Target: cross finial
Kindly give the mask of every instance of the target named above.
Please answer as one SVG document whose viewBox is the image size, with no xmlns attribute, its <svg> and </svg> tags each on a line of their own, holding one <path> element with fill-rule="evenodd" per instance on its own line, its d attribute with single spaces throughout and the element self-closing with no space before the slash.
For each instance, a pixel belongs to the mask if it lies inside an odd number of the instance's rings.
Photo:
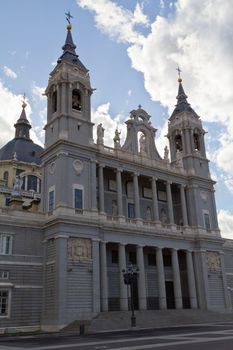
<svg viewBox="0 0 233 350">
<path fill-rule="evenodd" d="M 140 105 L 139 103 L 138 108 L 141 109 L 142 107 L 141 103 Z"/>
<path fill-rule="evenodd" d="M 179 77 L 178 82 L 182 82 L 181 76 L 180 73 L 182 72 L 180 68 L 179 69 L 179 65 L 176 69 L 178 71 L 178 75 Z"/>
<path fill-rule="evenodd" d="M 69 10 L 66 14 L 65 12 L 67 22 L 69 23 L 67 24 L 71 24 L 70 21 L 71 17 L 72 19 L 73 17 L 70 13 L 70 12 Z"/>
</svg>

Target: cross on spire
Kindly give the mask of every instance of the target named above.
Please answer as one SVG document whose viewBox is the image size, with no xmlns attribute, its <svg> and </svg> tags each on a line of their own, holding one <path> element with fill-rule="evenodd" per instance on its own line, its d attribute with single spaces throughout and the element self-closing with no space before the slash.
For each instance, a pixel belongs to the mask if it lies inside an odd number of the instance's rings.
<svg viewBox="0 0 233 350">
<path fill-rule="evenodd" d="M 180 73 L 182 72 L 180 68 L 179 69 L 179 65 L 176 69 L 178 71 L 178 75 L 179 77 L 178 82 L 182 82 L 181 76 Z"/>
<path fill-rule="evenodd" d="M 69 24 L 71 24 L 70 21 L 71 17 L 72 19 L 73 17 L 70 13 L 70 12 L 69 10 L 66 14 L 65 12 L 66 17 L 66 21 L 67 20 Z"/>
</svg>

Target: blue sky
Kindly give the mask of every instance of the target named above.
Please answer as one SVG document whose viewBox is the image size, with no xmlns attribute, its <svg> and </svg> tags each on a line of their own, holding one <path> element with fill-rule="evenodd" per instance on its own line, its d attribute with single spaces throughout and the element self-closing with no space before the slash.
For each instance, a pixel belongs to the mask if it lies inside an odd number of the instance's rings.
<svg viewBox="0 0 233 350">
<path fill-rule="evenodd" d="M 10 0 L 1 2 L 0 23 L 0 43 L 1 47 L 0 66 L 0 147 L 14 136 L 14 124 L 21 112 L 21 100 L 24 92 L 27 97 L 27 113 L 33 125 L 32 138 L 43 145 L 43 127 L 46 117 L 46 99 L 41 94 L 46 86 L 49 75 L 57 59 L 61 54 L 66 35 L 66 23 L 64 13 L 68 11 L 74 16 L 72 34 L 81 60 L 90 71 L 92 86 L 97 89 L 92 98 L 92 114 L 94 122 L 102 122 L 108 131 L 104 140 L 110 146 L 116 125 L 124 132 L 124 122 L 131 110 L 140 104 L 152 117 L 152 123 L 157 129 L 156 145 L 162 155 L 166 140 L 167 120 L 176 102 L 177 86 L 177 65 L 181 66 L 184 89 L 189 97 L 188 101 L 201 117 L 206 131 L 206 146 L 211 168 L 212 177 L 218 182 L 216 186 L 216 198 L 220 225 L 223 236 L 233 237 L 233 168 L 232 164 L 233 152 L 233 120 L 232 116 L 233 104 L 233 69 L 232 65 L 233 49 L 233 31 L 232 24 L 233 12 L 231 0 L 225 0 L 223 6 L 221 0 L 111 0 L 32 0 Z"/>
</svg>

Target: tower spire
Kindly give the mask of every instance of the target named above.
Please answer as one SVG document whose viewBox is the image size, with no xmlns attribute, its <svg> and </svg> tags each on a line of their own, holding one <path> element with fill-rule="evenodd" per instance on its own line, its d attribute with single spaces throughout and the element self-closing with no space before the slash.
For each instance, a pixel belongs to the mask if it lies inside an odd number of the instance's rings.
<svg viewBox="0 0 233 350">
<path fill-rule="evenodd" d="M 170 118 L 170 120 L 173 119 L 174 116 L 180 113 L 185 111 L 194 113 L 196 115 L 195 111 L 193 110 L 187 100 L 188 96 L 185 94 L 184 89 L 182 83 L 181 72 L 182 72 L 178 65 L 178 67 L 176 69 L 178 72 L 178 82 L 179 86 L 178 87 L 178 93 L 176 97 L 177 101 L 177 103 L 175 106 L 175 108 Z"/>
<path fill-rule="evenodd" d="M 63 53 L 60 57 L 57 62 L 59 64 L 62 62 L 68 62 L 77 65 L 79 69 L 80 69 L 86 73 L 89 71 L 86 68 L 79 59 L 78 57 L 79 57 L 76 53 L 76 46 L 73 41 L 71 30 L 72 30 L 72 26 L 70 20 L 70 19 L 74 17 L 72 16 L 69 11 L 68 13 L 65 13 L 67 22 L 68 22 L 67 27 L 66 25 L 67 33 L 65 43 L 62 48 L 63 52 Z"/>
<path fill-rule="evenodd" d="M 27 107 L 25 92 L 23 96 L 22 107 L 22 111 L 20 116 L 15 125 L 14 124 L 15 130 L 15 138 L 22 138 L 30 140 L 30 135 L 29 131 L 31 128 L 31 126 L 26 116 L 25 108 Z"/>
</svg>

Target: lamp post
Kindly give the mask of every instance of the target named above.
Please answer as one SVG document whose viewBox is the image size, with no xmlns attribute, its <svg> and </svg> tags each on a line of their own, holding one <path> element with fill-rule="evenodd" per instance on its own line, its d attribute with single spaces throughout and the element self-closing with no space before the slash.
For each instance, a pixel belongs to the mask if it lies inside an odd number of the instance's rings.
<svg viewBox="0 0 233 350">
<path fill-rule="evenodd" d="M 134 293 L 134 283 L 136 280 L 138 276 L 139 269 L 130 264 L 127 268 L 126 270 L 122 270 L 123 275 L 124 279 L 124 283 L 128 286 L 128 285 L 130 286 L 131 300 L 130 304 L 131 306 L 131 326 L 134 327 L 136 326 L 136 317 L 134 311 L 134 299 L 133 301 Z"/>
</svg>

